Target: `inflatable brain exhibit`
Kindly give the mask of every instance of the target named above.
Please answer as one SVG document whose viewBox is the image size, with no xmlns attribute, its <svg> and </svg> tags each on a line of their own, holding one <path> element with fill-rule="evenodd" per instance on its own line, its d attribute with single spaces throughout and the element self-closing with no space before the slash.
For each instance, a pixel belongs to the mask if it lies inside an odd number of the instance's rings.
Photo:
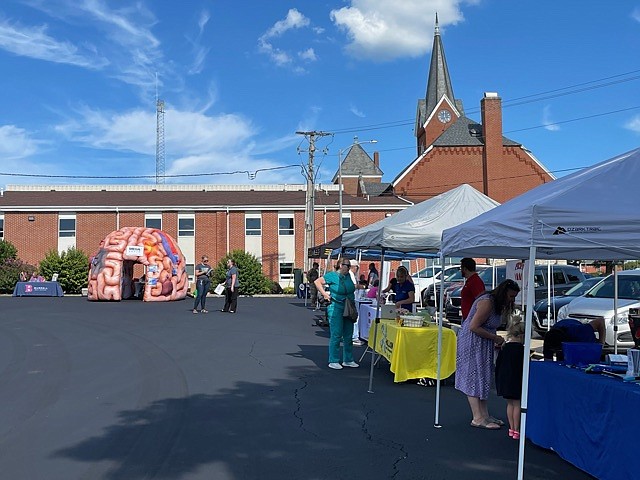
<svg viewBox="0 0 640 480">
<path fill-rule="evenodd" d="M 176 242 L 172 237 L 158 229 L 138 227 L 124 227 L 111 233 L 101 242 L 99 250 L 91 259 L 88 283 L 88 300 L 118 300 L 141 297 L 145 301 L 167 301 L 185 299 L 188 289 L 188 278 L 185 266 L 185 259 Z M 136 263 L 144 265 L 145 273 L 137 282 L 133 278 L 133 268 Z"/>
</svg>

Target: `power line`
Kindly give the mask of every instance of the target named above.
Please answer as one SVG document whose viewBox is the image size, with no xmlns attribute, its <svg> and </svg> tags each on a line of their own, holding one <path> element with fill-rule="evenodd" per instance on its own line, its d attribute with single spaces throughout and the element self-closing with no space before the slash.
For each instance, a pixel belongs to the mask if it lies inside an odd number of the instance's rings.
<svg viewBox="0 0 640 480">
<path fill-rule="evenodd" d="M 0 176 L 19 177 L 55 178 L 86 179 L 155 179 L 157 175 L 139 175 L 117 176 L 101 176 L 79 175 L 59 175 L 37 174 L 14 173 L 0 172 Z M 289 165 L 265 168 L 258 169 L 254 171 L 242 170 L 223 172 L 217 172 L 193 174 L 181 174 L 165 175 L 166 178 L 199 177 L 204 177 L 243 174 L 247 174 L 250 179 L 255 179 L 256 175 L 260 172 L 279 170 L 293 168 L 301 168 L 298 163 L 293 165 Z"/>
<path fill-rule="evenodd" d="M 503 99 L 502 108 L 508 108 L 534 102 L 541 101 L 605 87 L 640 79 L 640 75 L 635 75 L 628 78 L 619 78 L 629 75 L 635 74 L 640 72 L 640 70 L 634 70 L 628 72 L 581 83 L 536 93 L 510 99 Z M 341 129 L 328 129 L 336 134 L 342 134 L 386 128 L 394 128 L 402 126 L 413 125 L 415 120 L 408 119 L 365 125 L 358 127 L 348 127 Z M 476 107 L 466 111 L 467 114 L 479 113 L 480 109 Z M 596 85 L 592 85 L 598 82 L 606 82 Z M 590 84 L 591 86 L 584 88 L 579 88 Z M 606 80 L 619 79 L 614 81 L 608 81 Z M 569 90 L 562 93 L 557 93 L 565 90 Z"/>
</svg>

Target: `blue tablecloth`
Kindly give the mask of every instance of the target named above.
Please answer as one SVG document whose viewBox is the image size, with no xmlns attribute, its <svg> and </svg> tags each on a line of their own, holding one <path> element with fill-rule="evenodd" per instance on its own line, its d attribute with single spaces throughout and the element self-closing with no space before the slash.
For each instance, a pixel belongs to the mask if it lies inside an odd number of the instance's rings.
<svg viewBox="0 0 640 480">
<path fill-rule="evenodd" d="M 14 288 L 13 296 L 63 296 L 62 288 L 58 282 L 18 282 Z"/>
<path fill-rule="evenodd" d="M 531 362 L 526 436 L 537 445 L 554 450 L 565 460 L 601 480 L 614 480 L 638 478 L 640 474 L 640 465 L 638 461 L 638 442 L 640 402 L 640 386 L 601 375 L 593 375 L 552 362 Z"/>
</svg>

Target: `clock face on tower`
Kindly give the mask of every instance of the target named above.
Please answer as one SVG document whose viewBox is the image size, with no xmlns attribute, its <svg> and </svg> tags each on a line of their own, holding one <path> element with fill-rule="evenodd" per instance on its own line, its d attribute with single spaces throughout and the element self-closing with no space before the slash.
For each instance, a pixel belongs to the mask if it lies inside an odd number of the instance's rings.
<svg viewBox="0 0 640 480">
<path fill-rule="evenodd" d="M 452 117 L 450 112 L 446 110 L 442 110 L 438 112 L 437 117 L 440 122 L 444 123 L 448 123 L 451 119 Z"/>
</svg>

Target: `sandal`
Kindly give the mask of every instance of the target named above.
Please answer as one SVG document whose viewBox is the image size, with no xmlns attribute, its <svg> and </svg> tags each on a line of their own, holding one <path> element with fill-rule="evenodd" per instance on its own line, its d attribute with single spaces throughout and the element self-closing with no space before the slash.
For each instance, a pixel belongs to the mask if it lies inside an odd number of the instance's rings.
<svg viewBox="0 0 640 480">
<path fill-rule="evenodd" d="M 516 431 L 515 430 L 512 436 L 513 439 L 515 440 L 519 440 L 520 438 L 520 432 Z"/>
<path fill-rule="evenodd" d="M 488 419 L 491 423 L 494 423 L 500 426 L 504 426 L 505 425 L 504 421 L 501 420 L 491 416 L 489 416 Z"/>
<path fill-rule="evenodd" d="M 479 423 L 474 423 L 473 420 L 470 424 L 472 427 L 490 430 L 497 430 L 501 428 L 502 427 L 498 424 L 491 421 L 488 418 L 484 419 Z"/>
</svg>

